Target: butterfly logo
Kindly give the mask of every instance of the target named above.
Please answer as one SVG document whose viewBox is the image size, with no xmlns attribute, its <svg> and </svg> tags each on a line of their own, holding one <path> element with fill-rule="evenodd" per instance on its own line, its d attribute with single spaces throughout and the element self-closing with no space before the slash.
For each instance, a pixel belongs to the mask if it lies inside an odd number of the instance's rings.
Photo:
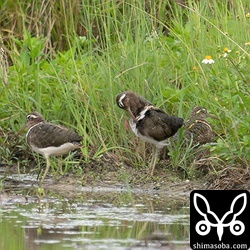
<svg viewBox="0 0 250 250">
<path fill-rule="evenodd" d="M 196 192 L 193 197 L 193 203 L 196 210 L 204 219 L 196 223 L 195 230 L 199 235 L 203 236 L 207 235 L 210 231 L 212 226 L 213 227 L 217 228 L 217 234 L 220 242 L 221 242 L 225 227 L 229 227 L 231 233 L 236 236 L 243 234 L 245 230 L 245 226 L 242 221 L 236 219 L 243 212 L 246 207 L 247 203 L 247 197 L 246 193 L 238 194 L 233 200 L 230 207 L 230 210 L 225 213 L 220 220 L 214 212 L 210 210 L 210 206 L 206 198 L 202 195 Z M 235 205 L 240 202 L 240 199 L 243 199 L 243 204 L 241 208 L 237 210 Z M 198 206 L 198 201 L 202 202 L 204 206 Z M 224 221 L 229 219 L 232 217 L 231 221 L 227 223 Z M 213 222 L 210 222 L 212 218 Z"/>
</svg>

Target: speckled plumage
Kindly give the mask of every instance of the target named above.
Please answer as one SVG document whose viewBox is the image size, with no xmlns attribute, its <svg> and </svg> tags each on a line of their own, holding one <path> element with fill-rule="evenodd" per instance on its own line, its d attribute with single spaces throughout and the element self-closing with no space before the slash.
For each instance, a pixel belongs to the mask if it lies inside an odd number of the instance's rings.
<svg viewBox="0 0 250 250">
<path fill-rule="evenodd" d="M 192 139 L 193 145 L 200 145 L 211 142 L 213 137 L 213 131 L 211 125 L 206 120 L 207 117 L 216 118 L 216 117 L 208 113 L 206 109 L 202 107 L 196 106 L 192 111 L 189 117 L 189 118 L 185 124 L 186 130 L 186 137 L 189 141 L 190 140 Z"/>
</svg>

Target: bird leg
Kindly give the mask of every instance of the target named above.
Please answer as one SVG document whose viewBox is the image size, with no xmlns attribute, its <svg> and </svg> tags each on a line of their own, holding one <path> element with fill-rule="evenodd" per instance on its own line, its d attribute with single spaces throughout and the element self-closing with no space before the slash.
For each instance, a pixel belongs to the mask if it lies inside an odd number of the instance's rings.
<svg viewBox="0 0 250 250">
<path fill-rule="evenodd" d="M 50 156 L 46 157 L 46 167 L 45 171 L 41 180 L 41 182 L 42 184 L 47 174 L 50 167 L 50 164 L 49 157 Z"/>
<path fill-rule="evenodd" d="M 149 176 L 152 177 L 154 173 L 155 166 L 158 159 L 160 149 L 158 147 L 154 146 L 153 158 L 152 159 L 150 165 L 149 172 Z"/>
</svg>

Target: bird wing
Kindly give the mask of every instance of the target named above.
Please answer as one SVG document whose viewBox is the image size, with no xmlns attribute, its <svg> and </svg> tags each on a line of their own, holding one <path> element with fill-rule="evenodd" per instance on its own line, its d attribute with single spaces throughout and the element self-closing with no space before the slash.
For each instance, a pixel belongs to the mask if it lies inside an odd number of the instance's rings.
<svg viewBox="0 0 250 250">
<path fill-rule="evenodd" d="M 33 127 L 29 133 L 28 140 L 29 140 L 31 144 L 35 144 L 37 147 L 41 148 L 45 148 L 50 146 L 54 146 L 57 147 L 65 143 L 70 142 L 80 142 L 83 138 L 73 131 L 68 129 L 61 126 L 48 123 L 42 123 Z"/>
<path fill-rule="evenodd" d="M 178 117 L 168 115 L 163 111 L 157 108 L 155 108 L 147 111 L 144 118 L 140 121 L 138 123 L 138 130 L 142 135 L 150 137 L 156 140 L 161 141 L 170 137 L 174 135 L 177 131 L 183 124 L 183 119 Z"/>
<path fill-rule="evenodd" d="M 203 120 L 195 120 L 188 128 L 186 134 L 187 134 L 187 138 L 190 139 L 192 135 L 194 143 L 198 143 L 199 142 L 201 144 L 207 143 L 212 141 L 213 134 L 212 129 L 210 125 L 207 121 Z"/>
</svg>

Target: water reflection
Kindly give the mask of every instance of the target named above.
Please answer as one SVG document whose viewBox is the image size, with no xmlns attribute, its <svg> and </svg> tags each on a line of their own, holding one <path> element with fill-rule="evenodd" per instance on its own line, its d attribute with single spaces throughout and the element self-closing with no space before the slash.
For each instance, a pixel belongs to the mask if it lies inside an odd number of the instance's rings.
<svg viewBox="0 0 250 250">
<path fill-rule="evenodd" d="M 173 198 L 163 198 L 159 196 L 140 193 L 116 192 L 104 192 L 81 191 L 74 196 L 69 198 L 55 192 L 46 192 L 46 197 L 39 199 L 36 195 L 31 195 L 32 191 L 28 189 L 18 190 L 21 194 L 18 200 L 16 194 L 1 194 L 0 197 L 5 197 L 5 203 L 0 198 L 0 234 L 0 249 L 75 249 L 152 249 L 171 249 L 173 244 L 182 246 L 180 247 L 188 250 L 189 228 L 189 212 L 187 199 L 174 200 Z"/>
</svg>

